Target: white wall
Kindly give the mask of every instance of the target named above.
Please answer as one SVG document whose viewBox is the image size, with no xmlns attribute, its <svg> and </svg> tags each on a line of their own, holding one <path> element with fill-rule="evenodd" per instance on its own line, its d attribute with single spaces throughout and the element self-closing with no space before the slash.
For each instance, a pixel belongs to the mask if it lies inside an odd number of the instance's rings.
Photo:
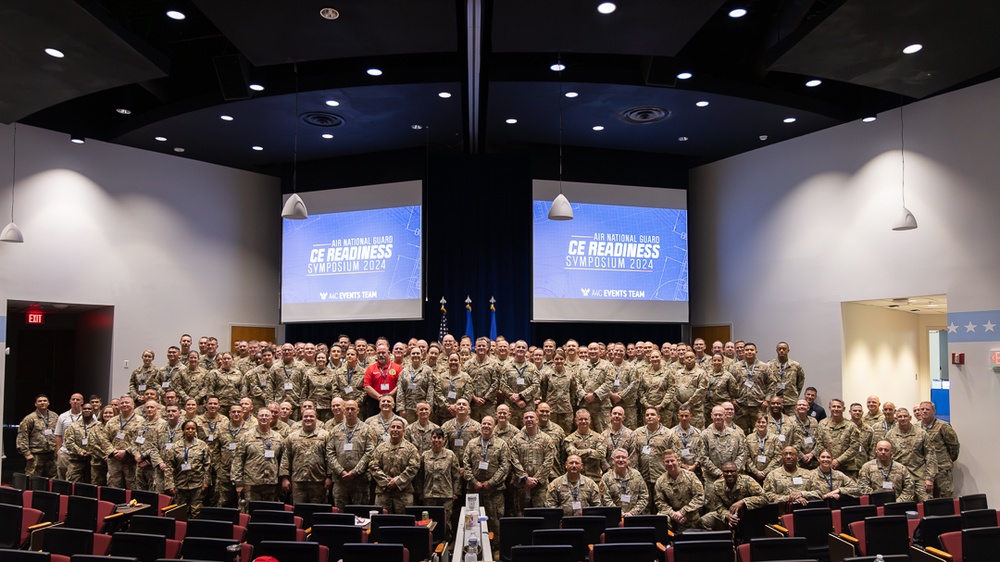
<svg viewBox="0 0 1000 562">
<path fill-rule="evenodd" d="M 278 265 L 280 246 L 280 187 L 278 179 L 182 158 L 93 141 L 80 145 L 71 144 L 65 134 L 17 125 L 15 220 L 24 232 L 25 244 L 0 244 L 0 304 L 10 299 L 114 305 L 113 365 L 107 365 L 113 393 L 125 392 L 130 369 L 121 367 L 126 358 L 134 369 L 144 348 L 155 349 L 157 365 L 164 363 L 166 347 L 177 343 L 180 333 L 219 336 L 221 350 L 229 347 L 229 323 L 276 325 L 278 321 Z M 0 223 L 10 221 L 12 126 L 0 126 Z"/>
<path fill-rule="evenodd" d="M 893 110 L 872 123 L 854 122 L 698 168 L 691 174 L 692 287 L 692 323 L 734 323 L 736 337 L 755 340 L 767 349 L 777 339 L 789 339 L 793 357 L 804 363 L 808 383 L 818 387 L 822 396 L 863 393 L 844 376 L 841 302 L 863 299 L 946 293 L 950 312 L 1000 309 L 1000 259 L 996 215 L 1000 206 L 998 145 L 1000 80 L 912 104 L 905 108 L 907 205 L 920 223 L 916 231 L 894 232 L 889 228 L 900 209 L 899 113 Z M 964 443 L 957 482 L 965 493 L 982 490 L 1000 499 L 1000 481 L 988 477 L 987 468 L 1000 462 L 1000 452 L 978 444 L 992 443 L 992 425 L 979 418 L 1000 400 L 1000 379 L 985 365 L 990 344 L 950 345 L 950 351 L 970 350 L 964 370 L 952 370 L 952 420 Z M 891 391 L 881 398 L 895 399 Z"/>
<path fill-rule="evenodd" d="M 911 313 L 851 303 L 843 303 L 842 308 L 844 347 L 843 360 L 843 386 L 847 403 L 858 402 L 865 404 L 868 395 L 874 394 L 885 400 L 892 400 L 897 407 L 909 408 L 921 399 L 918 377 L 920 340 L 927 337 L 919 332 L 920 316 Z"/>
</svg>

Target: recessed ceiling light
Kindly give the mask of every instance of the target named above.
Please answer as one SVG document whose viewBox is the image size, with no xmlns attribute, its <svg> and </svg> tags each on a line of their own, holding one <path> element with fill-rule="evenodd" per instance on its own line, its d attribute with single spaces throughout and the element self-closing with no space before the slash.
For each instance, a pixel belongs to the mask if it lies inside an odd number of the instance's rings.
<svg viewBox="0 0 1000 562">
<path fill-rule="evenodd" d="M 334 8 L 330 7 L 325 7 L 320 10 L 320 15 L 325 19 L 330 20 L 334 20 L 339 19 L 340 15 L 339 11 Z"/>
<path fill-rule="evenodd" d="M 229 121 L 233 121 L 234 119 L 232 116 L 228 115 L 221 115 L 220 118 L 221 120 L 229 122 Z"/>
<path fill-rule="evenodd" d="M 163 142 L 167 141 L 167 139 L 166 137 L 158 136 L 153 139 L 159 142 Z"/>
<path fill-rule="evenodd" d="M 51 48 L 47 48 L 43 50 L 47 54 L 55 58 L 64 58 L 64 53 L 57 49 Z"/>
<path fill-rule="evenodd" d="M 737 8 L 732 10 L 728 13 L 729 17 L 734 18 L 741 18 L 747 14 L 747 10 L 743 8 Z"/>
<path fill-rule="evenodd" d="M 71 134 L 71 142 L 77 144 L 84 144 L 86 139 L 82 136 L 73 134 L 72 136 Z"/>
<path fill-rule="evenodd" d="M 692 78 L 693 74 L 689 72 L 682 72 L 676 75 L 677 79 L 686 80 Z"/>
<path fill-rule="evenodd" d="M 550 70 L 558 72 L 565 70 L 566 67 L 565 64 L 559 63 L 555 63 L 550 66 Z"/>
<path fill-rule="evenodd" d="M 169 10 L 166 12 L 166 16 L 171 19 L 179 21 L 186 19 L 186 15 L 182 12 L 175 10 Z"/>
<path fill-rule="evenodd" d="M 869 116 L 862 119 L 863 122 L 868 123 L 876 121 L 877 117 L 875 116 Z"/>
<path fill-rule="evenodd" d="M 758 137 L 760 141 L 765 141 L 768 139 L 768 135 L 759 135 L 759 137 Z"/>
<path fill-rule="evenodd" d="M 173 150 L 174 152 L 178 153 L 182 153 L 186 150 L 184 148 L 180 147 L 175 147 Z"/>
<path fill-rule="evenodd" d="M 411 129 L 416 130 L 421 130 L 425 127 L 423 125 L 417 124 L 413 124 L 415 125 L 411 125 Z"/>
<path fill-rule="evenodd" d="M 602 131 L 606 128 L 604 126 L 600 125 L 596 125 L 591 128 L 595 131 Z"/>
<path fill-rule="evenodd" d="M 707 107 L 709 104 L 709 102 L 704 100 L 700 101 L 699 101 L 694 104 L 698 107 Z"/>
<path fill-rule="evenodd" d="M 249 89 L 259 92 L 264 90 L 264 86 L 254 83 L 249 85 Z"/>
<path fill-rule="evenodd" d="M 324 139 L 331 139 L 335 136 L 329 133 L 325 133 L 320 136 Z"/>
<path fill-rule="evenodd" d="M 117 108 L 115 111 L 120 114 L 125 115 L 129 115 L 133 112 L 132 111 L 126 108 Z"/>
<path fill-rule="evenodd" d="M 371 76 L 381 76 L 383 73 L 383 71 L 377 68 L 370 68 L 365 72 Z"/>
<path fill-rule="evenodd" d="M 255 151 L 262 151 L 263 149 L 263 147 L 258 145 L 255 145 L 251 147 Z"/>
<path fill-rule="evenodd" d="M 453 96 L 452 95 L 451 93 L 446 91 L 438 92 L 438 96 L 443 99 L 447 99 Z"/>
<path fill-rule="evenodd" d="M 597 8 L 598 12 L 602 14 L 610 14 L 614 12 L 617 7 L 615 3 L 611 2 L 604 2 L 599 4 Z"/>
<path fill-rule="evenodd" d="M 515 124 L 519 121 L 517 119 L 513 118 L 509 118 L 504 121 L 508 124 Z"/>
<path fill-rule="evenodd" d="M 805 85 L 810 88 L 819 86 L 822 82 L 821 80 L 817 79 L 813 79 L 806 82 Z"/>
<path fill-rule="evenodd" d="M 685 142 L 689 140 L 689 138 L 685 136 L 680 136 L 679 138 L 678 136 L 678 141 L 683 142 Z"/>
<path fill-rule="evenodd" d="M 905 54 L 913 54 L 919 52 L 923 48 L 921 44 L 915 43 L 904 48 L 902 52 Z"/>
<path fill-rule="evenodd" d="M 569 91 L 564 94 L 566 98 L 575 98 L 579 96 L 578 92 L 573 91 Z"/>
<path fill-rule="evenodd" d="M 783 120 L 784 123 L 788 124 L 796 122 L 796 118 L 794 117 L 788 117 Z"/>
</svg>

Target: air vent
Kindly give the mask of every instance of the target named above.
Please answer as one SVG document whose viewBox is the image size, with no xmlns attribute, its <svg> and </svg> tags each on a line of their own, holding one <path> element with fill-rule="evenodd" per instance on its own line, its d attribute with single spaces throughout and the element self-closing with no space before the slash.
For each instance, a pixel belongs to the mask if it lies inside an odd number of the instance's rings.
<svg viewBox="0 0 1000 562">
<path fill-rule="evenodd" d="M 644 124 L 655 123 L 667 119 L 670 115 L 670 111 L 663 108 L 652 106 L 638 106 L 626 110 L 620 113 L 620 118 L 627 123 Z"/>
<path fill-rule="evenodd" d="M 301 120 L 307 124 L 319 127 L 328 128 L 339 127 L 345 123 L 344 119 L 338 115 L 326 112 L 309 112 L 301 115 Z"/>
</svg>

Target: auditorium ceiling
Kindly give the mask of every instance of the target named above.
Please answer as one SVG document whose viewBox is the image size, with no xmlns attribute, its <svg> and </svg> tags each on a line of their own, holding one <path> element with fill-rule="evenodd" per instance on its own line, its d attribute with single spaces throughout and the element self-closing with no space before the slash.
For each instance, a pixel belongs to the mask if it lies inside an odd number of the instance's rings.
<svg viewBox="0 0 1000 562">
<path fill-rule="evenodd" d="M 666 155 L 695 166 L 847 122 L 876 116 L 905 104 L 997 77 L 1000 66 L 1000 3 L 971 0 L 617 0 L 613 7 L 596 0 L 10 0 L 0 5 L 0 121 L 25 123 L 73 135 L 276 175 L 297 155 L 299 162 L 422 148 L 438 153 L 514 153 L 558 145 Z M 923 49 L 906 55 L 904 49 L 918 43 Z M 62 58 L 45 53 L 56 48 Z"/>
</svg>

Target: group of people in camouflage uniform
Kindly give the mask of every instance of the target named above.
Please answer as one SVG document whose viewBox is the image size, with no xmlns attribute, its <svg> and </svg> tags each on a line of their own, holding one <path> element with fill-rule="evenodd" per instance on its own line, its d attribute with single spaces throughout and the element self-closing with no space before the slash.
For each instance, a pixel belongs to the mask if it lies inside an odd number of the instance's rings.
<svg viewBox="0 0 1000 562">
<path fill-rule="evenodd" d="M 73 394 L 68 412 L 56 417 L 43 395 L 21 424 L 16 445 L 28 462 L 28 473 L 171 493 L 197 511 L 203 502 L 234 507 L 241 498 L 317 503 L 366 504 L 373 500 L 390 512 L 402 512 L 406 504 L 441 505 L 449 512 L 463 493 L 478 493 L 494 533 L 499 517 L 531 507 L 561 507 L 568 516 L 594 505 L 618 505 L 625 514 L 657 513 L 668 515 L 676 529 L 733 525 L 742 507 L 893 489 L 900 499 L 952 496 L 951 467 L 958 455 L 958 439 L 950 425 L 936 418 L 932 402 L 914 407 L 915 424 L 907 410 L 869 396 L 866 408 L 852 403 L 847 418 L 842 400 L 830 400 L 830 418 L 817 403 L 800 364 L 790 359 L 788 343 L 778 342 L 774 361 L 760 361 L 755 344 L 742 342 L 686 343 L 590 343 L 582 350 L 574 339 L 560 346 L 548 339 L 538 348 L 516 341 L 444 337 L 440 343 L 355 340 L 342 335 L 334 345 L 234 341 L 235 353 L 219 352 L 216 338 L 201 338 L 195 351 L 189 335 L 167 350 L 167 365 L 154 367 L 155 352 L 144 350 L 141 365 L 130 375 L 129 392 L 102 410 L 99 398 Z"/>
</svg>

